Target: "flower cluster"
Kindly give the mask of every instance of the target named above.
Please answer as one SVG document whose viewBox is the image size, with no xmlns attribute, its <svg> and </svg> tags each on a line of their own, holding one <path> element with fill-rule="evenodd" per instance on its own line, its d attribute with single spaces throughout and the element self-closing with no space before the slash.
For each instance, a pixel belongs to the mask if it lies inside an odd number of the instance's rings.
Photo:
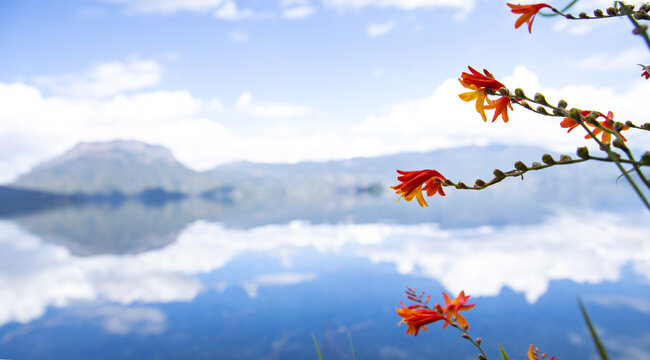
<svg viewBox="0 0 650 360">
<path fill-rule="evenodd" d="M 528 358 L 525 360 L 542 360 L 546 359 L 547 354 L 543 352 L 540 356 L 539 350 L 540 349 L 535 347 L 531 344 L 528 351 Z M 546 360 L 559 360 L 558 358 L 551 356 L 551 357 Z"/>
<path fill-rule="evenodd" d="M 423 301 L 424 294 L 422 292 L 418 297 L 413 289 L 407 288 L 406 294 L 408 298 L 416 303 L 407 307 L 401 302 L 401 308 L 396 308 L 397 314 L 402 317 L 400 324 L 406 323 L 408 327 L 406 333 L 409 335 L 417 336 L 420 329 L 427 331 L 425 325 L 440 321 L 444 321 L 443 328 L 445 328 L 449 325 L 465 330 L 469 329 L 469 324 L 465 318 L 460 312 L 468 310 L 474 307 L 474 304 L 467 304 L 469 297 L 465 295 L 463 290 L 453 301 L 446 293 L 442 293 L 445 301 L 445 305 L 436 304 L 432 307 L 427 306 L 431 296 L 427 296 Z"/>
<path fill-rule="evenodd" d="M 401 183 L 392 187 L 400 197 L 398 201 L 402 198 L 406 198 L 406 201 L 410 201 L 414 198 L 416 198 L 421 207 L 428 206 L 423 196 L 422 190 L 426 190 L 427 196 L 432 196 L 438 193 L 442 196 L 445 196 L 441 182 L 446 180 L 446 178 L 436 170 L 424 169 L 426 170 L 412 171 L 405 171 L 397 170 L 398 173 L 402 175 L 397 178 Z"/>
<path fill-rule="evenodd" d="M 468 66 L 471 73 L 463 72 L 459 80 L 462 86 L 473 91 L 458 94 L 463 101 L 470 102 L 476 100 L 476 110 L 482 117 L 484 121 L 488 121 L 484 109 L 494 109 L 495 111 L 492 121 L 493 123 L 500 115 L 505 123 L 509 121 L 507 110 L 508 106 L 512 111 L 511 98 L 503 96 L 496 100 L 491 100 L 488 96 L 488 92 L 492 93 L 506 87 L 500 82 L 495 80 L 494 76 L 485 69 L 483 74 Z"/>
</svg>

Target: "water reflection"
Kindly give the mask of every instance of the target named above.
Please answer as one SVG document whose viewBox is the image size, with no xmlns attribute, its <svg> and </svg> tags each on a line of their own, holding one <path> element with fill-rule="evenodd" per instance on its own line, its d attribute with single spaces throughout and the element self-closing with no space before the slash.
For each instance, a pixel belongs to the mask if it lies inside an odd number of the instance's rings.
<svg viewBox="0 0 650 360">
<path fill-rule="evenodd" d="M 314 281 L 325 270 L 316 262 L 296 270 L 295 262 L 305 263 L 318 256 L 361 263 L 369 261 L 381 267 L 391 263 L 397 273 L 434 279 L 449 291 L 457 292 L 463 289 L 475 296 L 497 296 L 504 287 L 523 294 L 531 304 L 546 292 L 552 280 L 595 283 L 618 280 L 624 266 L 630 263 L 637 275 L 650 280 L 650 246 L 647 242 L 650 224 L 618 215 L 585 210 L 561 209 L 538 225 L 493 227 L 485 226 L 466 229 L 442 229 L 436 224 L 402 225 L 380 224 L 313 224 L 297 221 L 282 225 L 268 225 L 245 229 L 234 229 L 215 222 L 197 221 L 181 230 L 176 241 L 156 249 L 131 254 L 78 256 L 63 246 L 45 242 L 9 221 L 0 221 L 0 313 L 0 325 L 12 322 L 26 323 L 42 316 L 48 307 L 65 307 L 82 301 L 133 304 L 187 302 L 210 290 L 223 291 L 231 286 L 240 287 L 252 298 L 257 296 L 261 287 L 294 285 Z M 251 255 L 256 259 L 246 261 L 248 270 L 222 273 L 216 279 L 212 273 L 235 261 L 243 261 Z M 118 329 L 130 320 L 140 321 L 135 310 L 116 319 L 111 329 Z M 144 320 L 156 318 L 156 314 L 144 312 Z M 259 266 L 269 262 L 280 264 L 275 268 Z"/>
</svg>

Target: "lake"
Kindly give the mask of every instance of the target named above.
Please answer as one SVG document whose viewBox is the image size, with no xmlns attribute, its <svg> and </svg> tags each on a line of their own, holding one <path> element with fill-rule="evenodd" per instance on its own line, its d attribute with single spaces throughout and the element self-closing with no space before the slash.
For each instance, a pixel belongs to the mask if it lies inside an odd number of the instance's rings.
<svg viewBox="0 0 650 360">
<path fill-rule="evenodd" d="M 431 324 L 416 337 L 407 336 L 394 309 L 405 299 L 406 285 L 432 295 L 432 302 L 442 302 L 442 290 L 455 297 L 463 289 L 477 306 L 466 313 L 472 336 L 480 336 L 490 359 L 499 359 L 497 344 L 503 345 L 513 359 L 525 358 L 529 343 L 561 359 L 595 359 L 595 350 L 576 301 L 581 296 L 613 359 L 646 359 L 650 349 L 650 223 L 643 209 L 619 211 L 559 204 L 543 204 L 525 210 L 497 205 L 440 211 L 433 200 L 427 210 L 406 202 L 396 204 L 392 195 L 345 197 L 327 203 L 297 204 L 216 204 L 192 198 L 153 206 L 130 201 L 122 204 L 65 207 L 0 219 L 0 359 L 318 359 L 312 336 L 316 337 L 324 359 L 361 359 L 476 359 L 474 348 L 454 329 Z"/>
</svg>

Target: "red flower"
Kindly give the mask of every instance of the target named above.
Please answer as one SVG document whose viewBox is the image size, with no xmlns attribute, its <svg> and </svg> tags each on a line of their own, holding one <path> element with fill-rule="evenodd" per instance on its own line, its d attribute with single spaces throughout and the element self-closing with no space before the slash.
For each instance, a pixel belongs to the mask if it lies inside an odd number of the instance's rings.
<svg viewBox="0 0 650 360">
<path fill-rule="evenodd" d="M 438 312 L 432 309 L 426 308 L 421 305 L 413 305 L 406 307 L 401 302 L 402 308 L 396 308 L 398 315 L 402 317 L 400 323 L 406 323 L 408 326 L 406 334 L 416 336 L 421 328 L 427 331 L 425 325 L 441 320 L 446 322 L 447 318 Z"/>
<path fill-rule="evenodd" d="M 495 111 L 492 122 L 493 122 L 497 119 L 500 114 L 504 122 L 508 122 L 509 120 L 508 116 L 507 107 L 509 106 L 512 111 L 513 109 L 511 102 L 511 99 L 507 97 L 501 97 L 484 107 L 484 109 L 495 109 Z"/>
<path fill-rule="evenodd" d="M 641 75 L 641 76 L 646 78 L 647 79 L 645 80 L 650 79 L 650 67 L 640 64 L 639 64 L 644 70 L 644 71 Z"/>
<path fill-rule="evenodd" d="M 508 3 L 507 5 L 511 8 L 512 13 L 517 14 L 521 14 L 517 20 L 515 24 L 515 28 L 519 28 L 523 23 L 528 23 L 529 33 L 531 33 L 532 23 L 536 14 L 543 8 L 547 8 L 554 9 L 549 5 L 544 3 L 527 5 L 516 5 Z"/>
<path fill-rule="evenodd" d="M 428 196 L 432 196 L 438 193 L 442 196 L 446 196 L 440 183 L 435 180 L 443 181 L 447 179 L 436 170 L 424 169 L 426 170 L 412 171 L 405 171 L 397 170 L 398 173 L 402 175 L 397 178 L 401 183 L 390 188 L 396 190 L 396 193 L 401 195 L 398 201 L 402 198 L 406 198 L 406 201 L 410 201 L 415 197 L 420 205 L 423 207 L 428 206 L 422 194 L 422 190 L 426 190 Z"/>
<path fill-rule="evenodd" d="M 484 74 L 482 74 L 471 67 L 469 65 L 468 68 L 472 74 L 464 72 L 461 75 L 461 83 L 469 85 L 473 85 L 480 89 L 486 89 L 497 90 L 505 86 L 494 78 L 494 76 L 486 70 L 484 68 Z"/>
</svg>

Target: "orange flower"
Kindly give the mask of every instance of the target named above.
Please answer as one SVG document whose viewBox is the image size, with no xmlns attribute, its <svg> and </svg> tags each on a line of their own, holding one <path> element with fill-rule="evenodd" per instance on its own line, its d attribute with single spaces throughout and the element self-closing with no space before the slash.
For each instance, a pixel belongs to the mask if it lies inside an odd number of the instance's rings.
<svg viewBox="0 0 650 360">
<path fill-rule="evenodd" d="M 487 98 L 487 92 L 483 89 L 479 89 L 477 86 L 464 83 L 463 81 L 459 79 L 463 87 L 470 89 L 475 91 L 460 93 L 459 96 L 463 101 L 470 102 L 476 99 L 476 110 L 482 117 L 484 122 L 487 121 L 487 118 L 484 110 L 486 101 L 489 105 L 493 102 Z"/>
<path fill-rule="evenodd" d="M 445 307 L 441 310 L 446 316 L 447 320 L 450 321 L 455 318 L 456 322 L 463 328 L 469 328 L 469 325 L 466 319 L 458 312 L 468 310 L 474 307 L 476 304 L 466 304 L 470 296 L 465 296 L 464 291 L 461 291 L 459 295 L 452 301 L 446 293 L 442 293 L 445 300 Z M 444 329 L 448 324 L 448 321 L 443 326 Z"/>
<path fill-rule="evenodd" d="M 605 120 L 600 122 L 600 125 L 610 130 L 613 130 L 614 121 L 613 120 L 614 115 L 610 110 L 607 116 L 604 116 L 601 112 L 600 116 L 605 118 Z M 601 129 L 596 127 L 593 131 L 594 136 L 596 136 L 602 132 L 602 143 L 611 143 L 611 133 L 604 131 Z M 623 135 L 621 133 L 621 138 L 625 141 L 627 141 Z M 626 125 L 621 131 L 629 129 Z M 587 139 L 591 137 L 589 134 L 584 137 Z"/>
<path fill-rule="evenodd" d="M 487 119 L 484 109 L 495 109 L 492 99 L 491 101 L 487 96 L 487 90 L 497 90 L 506 86 L 494 79 L 494 76 L 486 70 L 484 70 L 484 74 L 482 74 L 471 67 L 467 66 L 471 73 L 463 72 L 459 80 L 462 86 L 473 91 L 459 94 L 459 96 L 463 101 L 470 102 L 476 99 L 476 110 L 482 117 L 485 122 Z M 484 107 L 487 102 L 488 107 Z M 505 105 L 501 103 L 497 106 Z M 507 117 L 507 112 L 505 116 Z"/>
<path fill-rule="evenodd" d="M 494 78 L 494 76 L 486 70 L 484 68 L 484 74 L 482 74 L 468 65 L 468 68 L 472 74 L 464 72 L 461 75 L 461 83 L 477 86 L 475 87 L 485 89 L 497 90 L 505 86 Z"/>
<path fill-rule="evenodd" d="M 507 107 L 509 106 L 512 111 L 513 109 L 511 102 L 511 99 L 507 97 L 501 97 L 484 107 L 484 109 L 495 109 L 495 111 L 492 122 L 493 122 L 497 119 L 500 114 L 504 122 L 508 122 L 509 120 L 508 116 Z"/>
<path fill-rule="evenodd" d="M 535 16 L 542 8 L 547 8 L 554 9 L 549 5 L 544 3 L 527 5 L 516 5 L 508 3 L 507 5 L 511 8 L 512 13 L 517 14 L 521 14 L 517 20 L 515 24 L 515 28 L 519 28 L 523 23 L 528 23 L 529 33 L 531 33 L 532 24 Z"/>
<path fill-rule="evenodd" d="M 542 360 L 546 358 L 547 354 L 545 353 L 541 354 L 540 356 L 539 352 L 539 348 L 534 348 L 533 344 L 531 344 L 528 351 L 528 356 L 526 360 Z M 550 360 L 559 360 L 559 359 L 555 357 L 551 357 L 547 359 Z"/>
<path fill-rule="evenodd" d="M 562 128 L 568 128 L 570 129 L 566 132 L 570 132 L 580 124 L 576 121 L 572 119 L 567 117 L 560 124 Z M 592 112 L 592 111 L 588 110 L 584 110 L 580 112 L 582 116 L 586 116 Z M 600 114 L 599 116 L 603 115 L 599 113 Z M 586 124 L 589 125 L 591 124 Z"/>
<path fill-rule="evenodd" d="M 406 323 L 408 326 L 406 334 L 416 336 L 421 328 L 428 332 L 425 325 L 441 320 L 446 322 L 447 318 L 433 309 L 426 308 L 421 305 L 412 305 L 406 308 L 401 301 L 402 308 L 396 308 L 398 315 L 402 317 L 402 319 L 399 324 Z"/>
<path fill-rule="evenodd" d="M 406 201 L 410 201 L 415 197 L 422 208 L 423 207 L 428 206 L 422 194 L 422 190 L 426 190 L 428 196 L 432 196 L 438 193 L 442 196 L 446 196 L 442 188 L 442 184 L 437 182 L 436 179 L 443 181 L 447 179 L 436 170 L 424 169 L 426 170 L 412 171 L 405 171 L 397 170 L 398 173 L 402 175 L 397 178 L 401 183 L 390 188 L 396 190 L 396 193 L 401 195 L 398 201 L 402 198 L 406 198 Z"/>
</svg>

